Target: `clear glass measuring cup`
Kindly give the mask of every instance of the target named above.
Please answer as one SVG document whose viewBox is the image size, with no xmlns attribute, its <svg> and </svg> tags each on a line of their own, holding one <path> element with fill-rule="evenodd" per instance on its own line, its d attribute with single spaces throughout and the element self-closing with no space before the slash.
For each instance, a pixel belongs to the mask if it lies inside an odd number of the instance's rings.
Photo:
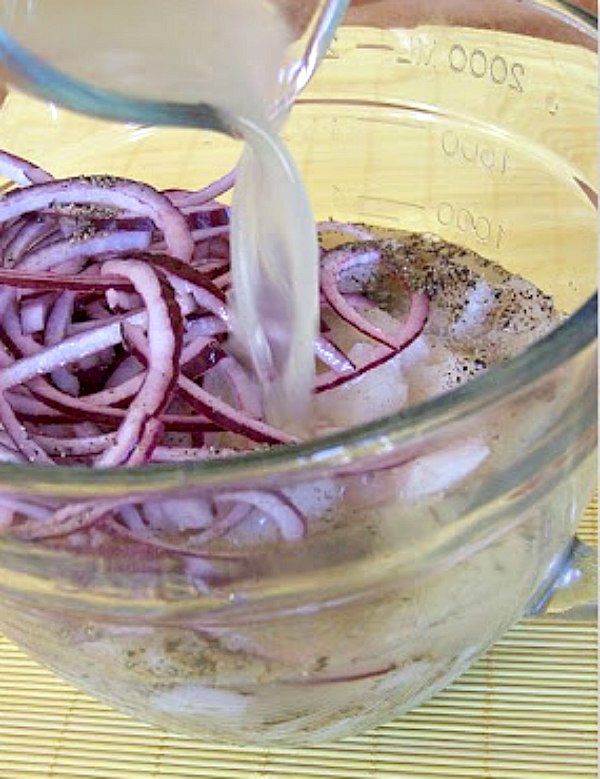
<svg viewBox="0 0 600 779">
<path fill-rule="evenodd" d="M 9 81 L 75 110 L 120 120 L 199 127 L 231 133 L 231 118 L 222 115 L 230 109 L 223 97 L 230 85 L 228 78 L 243 80 L 245 89 L 256 85 L 266 96 L 271 117 L 283 112 L 309 80 L 331 39 L 349 0 L 177 0 L 104 0 L 100 4 L 76 0 L 31 0 L 26 3 L 4 0 L 0 5 L 0 65 Z M 275 83 L 267 83 L 275 72 Z"/>
</svg>

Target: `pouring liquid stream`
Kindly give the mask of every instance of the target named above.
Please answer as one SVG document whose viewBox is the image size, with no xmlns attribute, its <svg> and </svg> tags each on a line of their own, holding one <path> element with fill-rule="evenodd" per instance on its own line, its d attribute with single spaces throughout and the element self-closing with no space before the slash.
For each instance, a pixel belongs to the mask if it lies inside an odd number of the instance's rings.
<svg viewBox="0 0 600 779">
<path fill-rule="evenodd" d="M 294 162 L 279 135 L 271 114 L 282 93 L 282 71 L 292 37 L 278 9 L 263 0 L 165 0 L 104 0 L 99 5 L 74 0 L 34 0 L 25 4 L 6 1 L 0 5 L 0 26 L 18 45 L 52 68 L 84 84 L 130 98 L 196 106 L 201 103 L 214 107 L 232 134 L 246 141 L 237 172 L 231 220 L 232 284 L 232 345 L 260 382 L 267 419 L 298 434 L 306 433 L 315 371 L 313 344 L 318 328 L 318 249 L 314 221 L 307 194 Z"/>
</svg>

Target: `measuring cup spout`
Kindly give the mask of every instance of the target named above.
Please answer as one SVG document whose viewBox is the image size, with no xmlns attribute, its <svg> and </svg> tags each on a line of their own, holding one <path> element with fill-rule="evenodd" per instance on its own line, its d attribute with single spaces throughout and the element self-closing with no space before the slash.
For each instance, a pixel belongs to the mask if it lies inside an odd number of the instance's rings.
<svg viewBox="0 0 600 779">
<path fill-rule="evenodd" d="M 283 118 L 311 77 L 325 53 L 349 0 L 170 0 L 108 0 L 92 6 L 80 0 L 33 0 L 22 4 L 0 3 L 0 78 L 26 91 L 76 111 L 114 120 L 160 125 L 192 126 L 236 135 L 230 117 L 237 116 L 258 120 Z M 168 34 L 165 30 L 165 11 L 168 7 Z"/>
</svg>

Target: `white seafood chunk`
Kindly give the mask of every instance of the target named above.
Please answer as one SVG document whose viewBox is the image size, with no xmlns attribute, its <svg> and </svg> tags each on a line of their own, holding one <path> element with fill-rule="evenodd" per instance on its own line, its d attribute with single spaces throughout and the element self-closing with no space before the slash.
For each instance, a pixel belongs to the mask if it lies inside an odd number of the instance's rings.
<svg viewBox="0 0 600 779">
<path fill-rule="evenodd" d="M 308 522 L 319 520 L 326 512 L 332 508 L 342 495 L 342 486 L 338 481 L 331 479 L 321 479 L 319 480 L 280 489 L 281 494 L 295 506 L 301 516 Z M 275 540 L 281 536 L 281 529 L 273 516 L 259 509 L 253 509 L 244 520 L 226 535 L 229 539 L 240 545 L 251 545 Z M 273 509 L 277 511 L 277 503 L 275 499 Z M 286 506 L 282 506 L 282 510 L 286 510 Z"/>
<path fill-rule="evenodd" d="M 151 696 L 151 705 L 158 710 L 173 715 L 184 714 L 188 716 L 200 716 L 222 718 L 227 722 L 231 718 L 239 718 L 245 714 L 248 704 L 247 699 L 242 695 L 229 691 L 217 689 L 195 683 L 189 683 L 184 685 L 180 685 L 170 690 L 157 693 Z"/>
<path fill-rule="evenodd" d="M 199 530 L 209 526 L 214 522 L 209 503 L 205 500 L 191 498 L 187 499 L 181 498 L 152 502 L 148 501 L 145 505 L 145 509 L 154 531 L 176 531 Z"/>
<path fill-rule="evenodd" d="M 246 518 L 228 532 L 226 538 L 239 547 L 254 546 L 276 541 L 280 536 L 277 524 L 272 517 L 265 513 L 256 509 L 252 509 Z"/>
<path fill-rule="evenodd" d="M 477 334 L 486 323 L 489 314 L 496 304 L 496 299 L 494 296 L 494 291 L 488 282 L 481 279 L 468 291 L 466 303 L 460 316 L 451 328 L 453 335 L 460 337 L 471 336 Z"/>
<path fill-rule="evenodd" d="M 408 388 L 401 364 L 397 357 L 390 361 L 368 371 L 354 380 L 319 395 L 316 400 L 316 413 L 321 425 L 344 428 L 355 426 L 398 412 L 408 403 Z M 358 343 L 350 350 L 349 357 L 356 365 L 361 365 L 373 358 L 373 347 L 364 343 Z"/>
<path fill-rule="evenodd" d="M 432 358 L 432 352 L 427 338 L 424 334 L 415 339 L 409 346 L 402 350 L 396 359 L 398 364 L 405 370 L 429 362 Z"/>
<path fill-rule="evenodd" d="M 320 480 L 285 488 L 281 490 L 294 504 L 307 520 L 316 520 L 323 516 L 337 501 L 341 496 L 343 489 L 339 481 L 332 479 L 320 479 Z"/>
<path fill-rule="evenodd" d="M 405 373 L 408 381 L 410 404 L 416 404 L 454 389 L 462 378 L 462 369 L 463 363 L 459 354 L 447 347 L 439 337 L 433 336 L 428 336 L 426 342 L 429 352 L 420 360 L 415 360 Z"/>
<path fill-rule="evenodd" d="M 480 441 L 474 440 L 469 440 L 417 458 L 398 471 L 398 496 L 407 501 L 414 501 L 432 494 L 446 490 L 459 483 L 479 467 L 490 454 L 490 449 Z"/>
</svg>

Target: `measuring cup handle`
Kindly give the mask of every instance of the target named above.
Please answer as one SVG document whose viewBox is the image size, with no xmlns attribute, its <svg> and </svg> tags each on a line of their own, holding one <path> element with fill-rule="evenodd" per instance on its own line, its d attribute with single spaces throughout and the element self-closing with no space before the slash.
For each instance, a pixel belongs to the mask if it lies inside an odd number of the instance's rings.
<svg viewBox="0 0 600 779">
<path fill-rule="evenodd" d="M 598 575 L 598 558 L 597 549 L 582 542 L 575 537 L 557 572 L 549 584 L 545 584 L 532 600 L 526 616 L 550 618 L 564 620 L 596 622 L 597 618 Z"/>
</svg>

